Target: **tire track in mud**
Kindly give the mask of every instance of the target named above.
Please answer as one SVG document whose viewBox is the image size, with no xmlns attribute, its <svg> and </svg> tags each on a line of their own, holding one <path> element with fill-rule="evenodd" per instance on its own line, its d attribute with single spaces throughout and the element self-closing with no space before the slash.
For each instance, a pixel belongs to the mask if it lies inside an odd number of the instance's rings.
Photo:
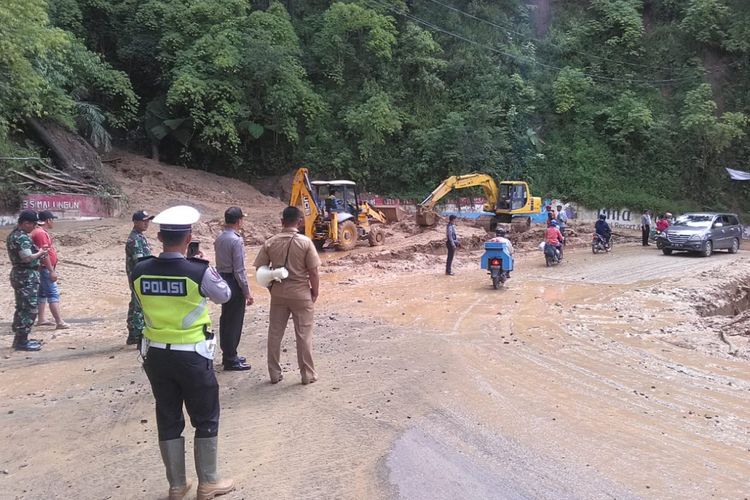
<svg viewBox="0 0 750 500">
<path fill-rule="evenodd" d="M 474 309 L 479 303 L 483 301 L 482 297 L 478 298 L 461 313 L 456 320 L 452 329 L 451 330 L 451 335 L 455 335 L 459 334 L 460 326 L 463 321 Z"/>
<path fill-rule="evenodd" d="M 512 354 L 523 358 L 544 370 L 551 371 L 559 376 L 563 380 L 575 381 L 576 386 L 585 389 L 587 395 L 594 396 L 611 401 L 615 399 L 621 403 L 623 408 L 637 408 L 645 413 L 654 410 L 654 406 L 660 407 L 664 410 L 669 410 L 682 414 L 686 414 L 691 410 L 686 407 L 680 407 L 676 404 L 663 399 L 657 399 L 653 393 L 648 395 L 649 403 L 641 401 L 645 394 L 632 385 L 627 385 L 610 376 L 584 368 L 579 364 L 549 357 L 537 356 L 516 352 Z M 702 426 L 689 422 L 685 425 L 693 430 L 695 434 L 708 439 L 721 441 L 738 449 L 742 449 L 746 443 L 741 436 L 743 430 L 750 426 L 750 421 L 744 420 L 726 430 L 734 430 L 738 435 L 734 440 L 729 439 L 716 428 L 713 433 L 706 433 L 706 429 Z M 640 374 L 646 380 L 650 380 L 655 383 L 653 374 L 644 371 Z M 593 382 L 605 385 L 615 390 L 614 394 Z M 581 376 L 569 376 L 565 370 L 572 372 Z M 588 409 L 593 411 L 593 407 L 589 405 Z M 703 401 L 709 402 L 710 398 Z M 721 401 L 714 400 L 717 404 Z"/>
<path fill-rule="evenodd" d="M 659 401 L 639 401 L 637 396 L 628 397 L 632 392 L 627 385 L 621 392 L 615 388 L 624 385 L 618 380 L 597 375 L 566 362 L 558 364 L 553 356 L 530 355 L 522 346 L 508 353 L 507 363 L 524 376 L 504 375 L 505 384 L 491 383 L 491 387 L 505 387 L 512 397 L 504 396 L 499 403 L 504 412 L 513 411 L 516 416 L 513 420 L 528 421 L 547 422 L 555 415 L 567 433 L 580 434 L 582 440 L 572 442 L 563 435 L 542 433 L 544 439 L 567 451 L 565 454 L 587 461 L 596 460 L 588 454 L 595 449 L 615 457 L 623 450 L 655 449 L 639 459 L 663 461 L 662 456 L 672 457 L 672 464 L 666 468 L 664 463 L 660 468 L 665 471 L 671 470 L 675 478 L 681 475 L 686 464 L 676 462 L 676 457 L 690 457 L 693 471 L 703 467 L 702 460 L 711 461 L 711 455 L 719 462 L 733 465 L 720 476 L 730 481 L 724 488 L 739 488 L 743 481 L 741 472 L 747 464 L 743 438 L 725 439 L 732 428 L 722 431 L 701 425 L 702 417 L 695 416 L 693 422 L 686 422 L 679 417 L 687 415 L 687 408 L 673 416 L 665 413 L 669 408 L 654 409 Z M 715 448 L 720 441 L 734 450 L 706 455 L 706 447 Z M 637 460 L 609 472 L 615 476 L 639 466 Z M 682 488 L 668 483 L 664 488 L 651 491 L 673 494 Z M 739 461 L 726 462 L 726 456 L 735 455 Z M 523 436 L 527 431 L 518 428 L 513 434 Z M 527 437 L 527 441 L 539 445 L 539 440 Z M 478 373 L 493 373 L 491 367 Z M 738 437 L 745 433 L 740 424 Z M 487 364 L 478 362 L 471 366 L 482 366 Z M 615 414 L 624 417 L 613 420 Z M 530 363 L 534 368 L 523 366 Z M 606 447 L 601 450 L 598 443 Z M 706 456 L 699 460 L 694 457 Z"/>
<path fill-rule="evenodd" d="M 682 275 L 689 265 L 691 275 L 733 262 L 738 259 L 747 260 L 748 253 L 743 251 L 736 255 L 718 253 L 708 258 L 684 254 L 665 256 L 651 249 L 647 249 L 634 245 L 620 246 L 609 254 L 592 255 L 583 249 L 576 249 L 568 254 L 576 256 L 575 266 L 566 259 L 563 264 L 550 268 L 544 267 L 543 260 L 535 259 L 539 261 L 538 267 L 529 273 L 528 278 L 560 280 L 576 282 L 622 285 L 629 285 L 642 281 L 661 280 Z"/>
</svg>

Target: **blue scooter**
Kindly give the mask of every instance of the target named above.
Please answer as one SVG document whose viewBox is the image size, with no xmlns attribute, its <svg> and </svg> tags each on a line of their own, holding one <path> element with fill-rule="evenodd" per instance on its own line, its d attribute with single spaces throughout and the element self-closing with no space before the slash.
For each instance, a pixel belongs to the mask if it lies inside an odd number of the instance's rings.
<svg viewBox="0 0 750 500">
<path fill-rule="evenodd" d="M 497 242 L 486 242 L 484 245 L 485 251 L 481 258 L 481 269 L 487 269 L 491 277 L 494 290 L 497 289 L 509 278 L 509 274 L 513 269 L 514 261 L 505 243 Z"/>
</svg>

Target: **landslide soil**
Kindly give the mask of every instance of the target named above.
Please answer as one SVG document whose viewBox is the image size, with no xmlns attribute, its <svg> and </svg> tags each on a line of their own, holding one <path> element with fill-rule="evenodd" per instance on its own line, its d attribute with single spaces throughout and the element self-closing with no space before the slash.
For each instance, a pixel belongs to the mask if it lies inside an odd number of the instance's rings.
<svg viewBox="0 0 750 500">
<path fill-rule="evenodd" d="M 482 230 L 459 226 L 464 248 L 457 256 L 456 277 L 445 277 L 441 229 L 421 230 L 408 221 L 390 226 L 385 247 L 323 253 L 322 294 L 317 310 L 315 346 L 319 383 L 302 387 L 297 374 L 292 331 L 284 341 L 286 379 L 272 387 L 264 369 L 268 295 L 253 284 L 257 304 L 249 308 L 240 350 L 254 367 L 249 373 L 216 372 L 221 386 L 220 469 L 237 480 L 238 490 L 225 498 L 746 498 L 750 460 L 750 378 L 746 313 L 749 254 L 718 254 L 708 259 L 662 253 L 623 242 L 610 254 L 594 255 L 583 245 L 569 248 L 562 266 L 545 268 L 541 254 L 531 250 L 538 242 L 538 231 L 514 238 L 521 249 L 512 278 L 502 290 L 492 290 L 486 273 L 478 268 Z M 0 296 L 0 324 L 4 332 L 0 357 L 0 498 L 159 498 L 167 491 L 158 451 L 152 395 L 134 350 L 124 345 L 128 295 L 122 249 L 131 223 L 125 218 L 85 222 L 60 222 L 55 229 L 60 252 L 64 316 L 73 328 L 62 332 L 38 327 L 33 336 L 46 342 L 41 353 L 17 353 L 9 350 L 13 298 L 7 286 Z M 235 204 L 246 210 L 247 262 L 252 262 L 259 242 L 274 232 L 283 203 L 237 181 L 127 156 L 111 171 L 135 208 L 158 211 L 176 203 L 191 203 L 204 213 L 196 232 L 209 259 L 223 209 Z M 10 264 L 3 258 L 0 272 L 7 274 Z M 188 455 L 189 476 L 195 478 Z"/>
</svg>

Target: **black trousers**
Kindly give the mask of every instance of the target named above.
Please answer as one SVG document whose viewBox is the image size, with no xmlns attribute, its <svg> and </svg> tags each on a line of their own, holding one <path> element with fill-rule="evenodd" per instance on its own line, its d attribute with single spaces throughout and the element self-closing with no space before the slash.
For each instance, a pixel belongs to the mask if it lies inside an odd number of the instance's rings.
<svg viewBox="0 0 750 500">
<path fill-rule="evenodd" d="M 219 329 L 219 338 L 224 364 L 233 362 L 238 358 L 237 350 L 240 340 L 244 322 L 245 310 L 245 300 L 244 293 L 234 277 L 234 275 L 229 273 L 220 273 L 231 289 L 232 295 L 231 299 L 226 303 L 222 304 Z"/>
<path fill-rule="evenodd" d="M 448 242 L 446 242 L 447 251 L 446 272 L 448 274 L 452 272 L 452 265 L 455 253 L 455 247 L 454 247 Z"/>
<path fill-rule="evenodd" d="M 650 231 L 650 227 L 651 226 L 647 225 L 646 226 L 642 226 L 642 245 L 644 246 L 648 246 L 649 242 Z"/>
<path fill-rule="evenodd" d="M 218 384 L 213 367 L 212 361 L 194 352 L 173 351 L 151 347 L 148 352 L 143 365 L 151 385 L 156 404 L 156 417 L 159 440 L 164 441 L 180 438 L 185 426 L 183 408 L 184 404 L 195 432 L 195 438 L 208 438 L 217 436 L 220 410 Z"/>
</svg>

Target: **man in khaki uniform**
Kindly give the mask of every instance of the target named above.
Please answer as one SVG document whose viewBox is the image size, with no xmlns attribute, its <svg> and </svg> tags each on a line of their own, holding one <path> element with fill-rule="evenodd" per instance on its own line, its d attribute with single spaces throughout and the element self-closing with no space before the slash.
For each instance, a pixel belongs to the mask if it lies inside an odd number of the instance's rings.
<svg viewBox="0 0 750 500">
<path fill-rule="evenodd" d="M 298 362 L 303 384 L 314 383 L 317 379 L 312 357 L 312 331 L 314 319 L 314 304 L 318 297 L 319 289 L 319 279 L 318 268 L 321 263 L 313 242 L 307 237 L 298 233 L 298 227 L 302 219 L 302 214 L 298 208 L 289 206 L 284 210 L 282 216 L 282 231 L 265 242 L 254 262 L 254 267 L 269 266 L 273 268 L 286 267 L 289 273 L 288 277 L 280 282 L 273 282 L 270 287 L 271 297 L 268 340 L 268 369 L 272 383 L 278 383 L 283 377 L 279 361 L 281 345 L 290 314 L 293 320 L 295 331 Z"/>
</svg>

